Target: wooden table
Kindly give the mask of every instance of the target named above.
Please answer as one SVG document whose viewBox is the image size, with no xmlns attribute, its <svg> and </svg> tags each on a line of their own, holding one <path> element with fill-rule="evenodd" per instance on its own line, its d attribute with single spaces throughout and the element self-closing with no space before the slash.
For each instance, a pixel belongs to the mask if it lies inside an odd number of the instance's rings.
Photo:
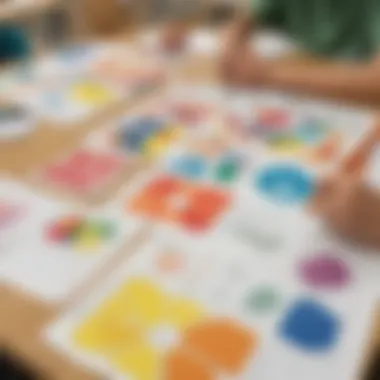
<svg viewBox="0 0 380 380">
<path fill-rule="evenodd" d="M 46 326 L 73 302 L 88 293 L 92 283 L 97 283 L 103 278 L 125 258 L 125 254 L 118 254 L 100 272 L 95 274 L 66 304 L 54 306 L 45 303 L 6 285 L 0 286 L 0 348 L 4 346 L 20 355 L 43 373 L 50 380 L 96 380 L 96 376 L 58 353 L 42 338 L 41 334 Z M 0 175 L 9 174 L 21 180 L 26 180 L 28 173 L 54 157 L 59 155 L 70 147 L 78 145 L 87 133 L 103 123 L 111 117 L 120 114 L 125 107 L 132 106 L 135 102 L 127 102 L 123 105 L 107 112 L 103 115 L 97 118 L 95 122 L 85 123 L 81 126 L 76 128 L 58 129 L 48 125 L 42 125 L 31 136 L 24 140 L 0 145 Z M 178 77 L 185 79 L 200 79 L 215 80 L 215 64 L 206 58 L 202 64 L 197 60 L 190 60 L 177 72 Z M 374 349 L 380 342 L 380 324 L 375 324 L 367 348 L 372 353 Z M 130 243 L 126 251 L 131 251 L 138 240 L 142 240 L 148 231 L 144 231 L 136 239 Z M 363 363 L 367 363 L 368 355 L 363 352 Z"/>
<path fill-rule="evenodd" d="M 58 4 L 61 0 L 7 0 L 5 1 L 0 1 L 0 21 L 6 21 L 14 19 L 19 17 L 23 17 L 27 14 L 34 14 L 45 11 L 50 8 Z"/>
</svg>

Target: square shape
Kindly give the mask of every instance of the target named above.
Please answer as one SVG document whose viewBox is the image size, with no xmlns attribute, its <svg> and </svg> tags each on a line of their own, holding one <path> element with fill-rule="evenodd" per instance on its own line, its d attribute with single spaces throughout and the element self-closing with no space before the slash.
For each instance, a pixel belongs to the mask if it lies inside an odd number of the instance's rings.
<svg viewBox="0 0 380 380">
<path fill-rule="evenodd" d="M 120 173 L 124 165 L 124 160 L 117 156 L 110 154 L 88 151 L 84 150 L 80 150 L 73 153 L 64 159 L 57 162 L 47 167 L 44 171 L 43 175 L 46 180 L 53 185 L 59 186 L 76 193 L 91 193 L 100 190 L 110 183 L 113 177 Z"/>
</svg>

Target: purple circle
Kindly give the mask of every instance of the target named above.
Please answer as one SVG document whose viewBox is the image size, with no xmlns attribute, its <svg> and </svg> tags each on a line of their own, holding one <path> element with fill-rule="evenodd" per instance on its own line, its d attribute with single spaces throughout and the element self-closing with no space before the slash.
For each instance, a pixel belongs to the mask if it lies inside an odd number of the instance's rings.
<svg viewBox="0 0 380 380">
<path fill-rule="evenodd" d="M 345 263 L 340 259 L 332 257 L 326 254 L 322 254 L 313 258 L 305 260 L 301 265 L 301 275 L 303 279 L 308 285 L 316 288 L 333 289 L 341 288 L 347 285 L 350 281 L 351 277 L 349 269 Z"/>
</svg>

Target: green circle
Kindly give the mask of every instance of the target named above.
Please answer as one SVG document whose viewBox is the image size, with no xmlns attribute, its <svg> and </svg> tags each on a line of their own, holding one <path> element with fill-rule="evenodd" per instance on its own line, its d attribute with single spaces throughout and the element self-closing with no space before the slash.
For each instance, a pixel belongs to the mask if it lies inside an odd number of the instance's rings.
<svg viewBox="0 0 380 380">
<path fill-rule="evenodd" d="M 248 297 L 247 300 L 247 305 L 248 309 L 254 312 L 261 313 L 267 313 L 275 309 L 278 303 L 280 298 L 278 294 L 275 289 L 269 286 L 265 286 L 253 291 Z"/>
</svg>

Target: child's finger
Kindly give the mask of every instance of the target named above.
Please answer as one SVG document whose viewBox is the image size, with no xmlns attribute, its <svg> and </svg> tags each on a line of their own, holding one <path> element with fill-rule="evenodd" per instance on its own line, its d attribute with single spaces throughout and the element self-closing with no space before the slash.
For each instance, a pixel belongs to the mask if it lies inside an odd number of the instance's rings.
<svg viewBox="0 0 380 380">
<path fill-rule="evenodd" d="M 328 207 L 327 205 L 331 203 L 333 198 L 335 197 L 337 185 L 335 179 L 331 177 L 327 178 L 323 179 L 317 184 L 314 195 L 311 201 L 309 208 L 313 213 L 324 213 L 324 210 Z"/>
<path fill-rule="evenodd" d="M 340 166 L 340 173 L 345 175 L 352 176 L 359 178 L 363 177 L 365 169 L 371 157 L 372 153 L 378 142 L 379 138 L 379 134 L 380 128 L 378 123 L 371 131 L 366 138 L 363 139 L 359 144 L 342 162 Z"/>
</svg>

